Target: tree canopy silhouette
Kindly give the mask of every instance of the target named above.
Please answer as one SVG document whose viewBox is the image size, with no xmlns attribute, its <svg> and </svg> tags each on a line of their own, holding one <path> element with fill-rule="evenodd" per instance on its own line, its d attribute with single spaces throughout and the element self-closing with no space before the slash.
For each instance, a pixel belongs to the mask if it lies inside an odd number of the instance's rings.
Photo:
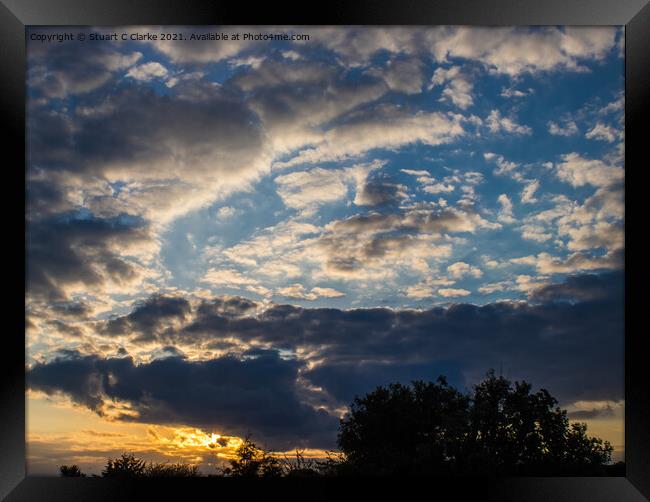
<svg viewBox="0 0 650 502">
<path fill-rule="evenodd" d="M 75 464 L 69 466 L 67 465 L 62 465 L 59 467 L 60 477 L 85 477 L 86 475 L 82 473 L 79 467 Z"/>
<path fill-rule="evenodd" d="M 557 406 L 558 402 L 544 388 L 532 394 L 530 383 L 513 382 L 490 371 L 485 379 L 468 393 L 462 393 L 450 386 L 443 376 L 435 382 L 414 381 L 409 385 L 395 384 L 377 388 L 365 396 L 355 398 L 347 415 L 341 420 L 338 443 L 345 457 L 339 468 L 342 473 L 370 475 L 595 475 L 604 473 L 604 465 L 610 461 L 612 450 L 610 443 L 587 435 L 585 424 L 569 423 L 566 412 Z"/>
</svg>

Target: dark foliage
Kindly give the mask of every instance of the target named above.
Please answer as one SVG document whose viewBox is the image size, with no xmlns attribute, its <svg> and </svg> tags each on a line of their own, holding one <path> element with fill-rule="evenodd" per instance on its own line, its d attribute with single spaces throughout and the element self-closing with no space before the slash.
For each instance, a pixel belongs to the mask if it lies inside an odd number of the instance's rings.
<svg viewBox="0 0 650 502">
<path fill-rule="evenodd" d="M 85 477 L 86 475 L 81 472 L 80 468 L 76 465 L 63 465 L 59 467 L 60 475 L 62 477 Z"/>
<path fill-rule="evenodd" d="M 475 386 L 471 393 L 464 394 L 449 386 L 442 376 L 436 383 L 416 381 L 409 386 L 398 384 L 381 387 L 361 398 L 355 398 L 348 414 L 341 422 L 338 444 L 345 457 L 335 468 L 343 474 L 383 476 L 430 475 L 602 475 L 607 473 L 605 466 L 611 458 L 612 446 L 607 442 L 586 435 L 586 424 L 569 423 L 566 412 L 557 407 L 557 401 L 544 389 L 531 394 L 531 385 L 525 382 L 512 382 L 491 372 L 483 382 Z"/>
<path fill-rule="evenodd" d="M 314 461 L 304 458 L 304 451 L 296 450 L 294 460 L 286 456 L 282 458 L 274 456 L 258 446 L 247 436 L 243 442 L 236 451 L 237 458 L 229 461 L 230 467 L 222 469 L 222 475 L 230 477 L 260 477 L 265 478 L 288 477 L 313 477 L 319 475 L 319 465 Z"/>
<path fill-rule="evenodd" d="M 108 459 L 106 466 L 102 472 L 103 477 L 135 478 L 154 477 L 195 477 L 199 476 L 198 466 L 181 463 L 157 463 L 151 462 L 147 463 L 145 460 L 135 457 L 133 454 L 125 453 L 115 459 Z"/>
</svg>

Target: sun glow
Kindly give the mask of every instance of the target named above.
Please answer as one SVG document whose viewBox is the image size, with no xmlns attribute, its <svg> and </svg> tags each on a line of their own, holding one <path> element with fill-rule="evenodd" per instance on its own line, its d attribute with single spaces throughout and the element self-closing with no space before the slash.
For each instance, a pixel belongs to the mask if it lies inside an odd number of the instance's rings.
<svg viewBox="0 0 650 502">
<path fill-rule="evenodd" d="M 212 432 L 206 432 L 197 428 L 182 427 L 178 428 L 162 427 L 149 427 L 148 434 L 160 444 L 186 450 L 210 451 L 220 458 L 227 459 L 234 458 L 237 448 L 243 443 L 243 439 L 235 436 L 226 436 Z"/>
</svg>

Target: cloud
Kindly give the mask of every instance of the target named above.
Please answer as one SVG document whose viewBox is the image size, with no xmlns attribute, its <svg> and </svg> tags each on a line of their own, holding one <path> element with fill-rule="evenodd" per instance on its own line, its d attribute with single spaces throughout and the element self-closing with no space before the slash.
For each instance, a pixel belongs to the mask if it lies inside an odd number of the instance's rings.
<svg viewBox="0 0 650 502">
<path fill-rule="evenodd" d="M 233 57 L 263 43 L 249 40 L 233 40 L 232 35 L 239 32 L 240 27 L 220 27 L 219 32 L 221 39 L 214 38 L 215 33 L 204 32 L 199 34 L 194 28 L 174 27 L 175 32 L 185 34 L 186 38 L 181 44 L 176 40 L 156 40 L 149 43 L 155 50 L 169 58 L 172 62 L 180 64 L 198 64 L 215 63 Z M 248 32 L 256 33 L 260 31 L 258 27 L 243 27 Z M 137 28 L 133 28 L 133 32 L 137 32 Z M 196 36 L 192 40 L 191 35 Z M 222 36 L 227 35 L 227 39 Z"/>
<path fill-rule="evenodd" d="M 245 275 L 238 271 L 233 269 L 211 269 L 206 272 L 206 274 L 202 277 L 201 282 L 216 286 L 220 286 L 235 287 L 244 285 L 257 285 L 258 281 Z"/>
<path fill-rule="evenodd" d="M 169 72 L 164 66 L 157 62 L 148 62 L 143 64 L 131 67 L 125 76 L 127 76 L 139 81 L 149 81 L 155 78 L 162 78 L 167 76 Z"/>
<path fill-rule="evenodd" d="M 521 173 L 516 170 L 520 167 L 518 163 L 507 160 L 501 155 L 496 154 L 492 152 L 483 153 L 484 160 L 496 162 L 497 168 L 492 172 L 497 176 L 507 175 L 518 181 L 522 181 L 523 177 Z"/>
<path fill-rule="evenodd" d="M 538 189 L 540 184 L 538 180 L 533 180 L 525 186 L 521 193 L 521 202 L 525 204 L 529 204 L 537 202 L 537 199 L 533 196 Z"/>
<path fill-rule="evenodd" d="M 484 219 L 472 209 L 463 210 L 452 208 L 435 208 L 426 210 L 421 209 L 407 210 L 399 213 L 357 215 L 331 222 L 325 226 L 325 231 L 314 243 L 314 252 L 306 251 L 313 260 L 319 260 L 323 276 L 348 280 L 362 278 L 385 278 L 396 273 L 396 269 L 403 268 L 424 272 L 429 269 L 428 260 L 450 256 L 451 246 L 444 236 L 448 233 L 472 233 L 482 228 L 494 228 L 494 225 Z"/>
<path fill-rule="evenodd" d="M 486 124 L 491 133 L 495 133 L 504 132 L 516 135 L 529 135 L 532 133 L 532 129 L 528 126 L 518 124 L 514 119 L 502 116 L 500 111 L 495 109 L 491 111 L 486 120 Z"/>
<path fill-rule="evenodd" d="M 367 72 L 369 74 L 383 78 L 388 86 L 391 90 L 407 94 L 417 94 L 421 92 L 424 83 L 423 66 L 422 62 L 417 59 L 406 59 L 401 58 L 388 60 L 384 68 L 373 68 Z"/>
<path fill-rule="evenodd" d="M 612 297 L 619 297 L 623 302 L 624 288 L 624 275 L 622 271 L 613 271 L 600 274 L 588 274 L 568 276 L 563 282 L 549 284 L 535 290 L 530 297 L 531 301 L 544 302 L 544 303 L 560 301 L 578 302 L 583 301 L 595 301 Z"/>
<path fill-rule="evenodd" d="M 190 313 L 191 309 L 190 304 L 184 297 L 170 297 L 159 295 L 154 295 L 144 301 L 137 303 L 132 312 L 127 315 L 107 321 L 102 327 L 100 332 L 113 336 L 139 334 L 138 341 L 156 340 L 166 330 L 178 328 Z"/>
<path fill-rule="evenodd" d="M 346 196 L 348 192 L 344 171 L 339 169 L 331 170 L 320 168 L 314 168 L 306 171 L 299 171 L 275 177 L 275 182 L 278 186 L 278 194 L 286 205 L 292 208 L 301 209 L 329 202 L 333 202 Z"/>
<path fill-rule="evenodd" d="M 586 159 L 577 153 L 564 154 L 561 158 L 563 160 L 555 165 L 556 171 L 556 175 L 562 180 L 569 183 L 575 187 L 583 186 L 589 184 L 597 187 L 601 187 L 621 182 L 624 178 L 624 169 L 606 164 L 602 160 L 594 159 L 595 160 Z"/>
<path fill-rule="evenodd" d="M 255 351 L 245 359 L 225 357 L 203 361 L 190 361 L 177 357 L 168 357 L 137 365 L 131 358 L 102 358 L 95 356 L 72 355 L 34 366 L 28 374 L 30 388 L 52 394 L 63 391 L 75 402 L 85 406 L 102 416 L 107 414 L 111 401 L 125 403 L 130 407 L 131 413 L 118 415 L 114 419 L 155 424 L 181 424 L 222 431 L 227 434 L 243 436 L 250 432 L 274 448 L 289 448 L 304 445 L 315 446 L 332 445 L 338 420 L 322 409 L 315 409 L 301 403 L 296 381 L 301 362 L 281 359 L 275 351 Z"/>
<path fill-rule="evenodd" d="M 288 161 L 275 163 L 276 168 L 289 167 L 305 163 L 309 164 L 319 162 L 341 160 L 359 156 L 374 149 L 396 149 L 409 144 L 418 143 L 429 145 L 438 145 L 450 142 L 465 133 L 459 117 L 436 112 L 409 113 L 401 108 L 386 105 L 358 114 L 344 123 L 325 131 L 313 147 L 304 149 Z"/>
<path fill-rule="evenodd" d="M 446 85 L 443 90 L 440 101 L 450 101 L 455 105 L 464 110 L 473 104 L 473 100 L 472 95 L 473 85 L 461 71 L 461 67 L 457 66 L 453 66 L 448 69 L 441 68 L 437 68 L 433 74 L 429 88 Z"/>
<path fill-rule="evenodd" d="M 536 267 L 538 271 L 543 274 L 564 273 L 574 273 L 579 271 L 592 270 L 618 269 L 623 266 L 623 259 L 621 249 L 612 251 L 599 256 L 593 256 L 585 253 L 577 252 L 570 254 L 565 258 L 557 257 L 545 252 L 540 253 L 536 256 L 532 255 L 524 257 L 511 259 L 510 262 L 517 264 L 531 265 Z"/>
<path fill-rule="evenodd" d="M 451 57 L 460 57 L 481 62 L 496 72 L 510 75 L 562 69 L 578 71 L 583 70 L 578 61 L 590 59 L 599 60 L 615 47 L 616 30 L 581 27 L 560 29 L 554 28 L 533 29 L 521 28 L 488 28 L 462 27 L 447 30 L 444 37 L 436 37 L 433 48 L 434 54 L 440 59 Z"/>
<path fill-rule="evenodd" d="M 134 290 L 155 273 L 155 268 L 143 268 L 157 252 L 158 244 L 153 240 L 149 226 L 141 219 L 124 216 L 108 218 L 80 217 L 68 214 L 29 223 L 26 254 L 27 260 L 27 294 L 29 298 L 53 301 L 68 301 L 73 292 L 99 291 L 126 292 Z"/>
<path fill-rule="evenodd" d="M 277 292 L 280 295 L 289 298 L 296 299 L 309 300 L 314 301 L 317 297 L 314 293 L 310 294 L 306 292 L 304 286 L 300 284 L 293 284 L 293 285 L 283 288 L 278 289 Z"/>
<path fill-rule="evenodd" d="M 523 238 L 528 240 L 532 240 L 538 242 L 545 242 L 553 238 L 553 234 L 546 231 L 545 227 L 539 225 L 535 225 L 525 224 L 520 227 L 521 233 Z"/>
<path fill-rule="evenodd" d="M 480 278 L 482 275 L 482 271 L 477 267 L 473 266 L 461 261 L 448 265 L 447 270 L 451 277 L 458 279 L 468 276 L 476 278 Z"/>
<path fill-rule="evenodd" d="M 28 46 L 29 67 L 27 77 L 28 85 L 34 94 L 30 102 L 35 103 L 46 101 L 52 98 L 63 98 L 73 95 L 81 95 L 89 93 L 107 84 L 115 75 L 119 71 L 129 68 L 142 58 L 142 52 L 121 52 L 116 45 L 108 42 L 102 42 L 95 44 L 74 41 L 63 44 L 46 44 L 30 42 Z"/>
<path fill-rule="evenodd" d="M 163 223 L 213 202 L 221 196 L 245 188 L 270 168 L 259 123 L 254 115 L 243 102 L 217 87 L 212 87 L 207 95 L 202 91 L 204 83 L 192 80 L 176 85 L 174 94 L 161 96 L 144 86 L 126 84 L 105 97 L 91 96 L 78 105 L 96 111 L 82 114 L 51 114 L 44 110 L 36 110 L 29 116 L 27 130 L 29 144 L 28 161 L 32 167 L 30 178 L 54 184 L 61 193 L 75 194 L 77 200 L 87 209 L 99 216 L 110 217 L 123 213 L 138 215 Z M 174 117 L 174 120 L 160 120 L 160 117 Z"/>
<path fill-rule="evenodd" d="M 622 272 L 572 276 L 562 283 L 545 282 L 523 275 L 517 278 L 518 287 L 530 293 L 531 303 L 505 301 L 478 306 L 463 303 L 420 311 L 379 308 L 345 310 L 326 308 L 303 308 L 286 305 L 264 305 L 248 300 L 231 298 L 228 305 L 218 298 L 201 301 L 173 332 L 156 331 L 157 336 L 182 348 L 208 341 L 229 340 L 243 347 L 269 346 L 301 354 L 308 368 L 337 366 L 344 363 L 363 368 L 363 360 L 369 364 L 382 363 L 388 372 L 392 366 L 455 361 L 468 383 L 481 377 L 485 370 L 501 361 L 506 361 L 513 377 L 528 379 L 566 400 L 591 399 L 619 399 L 622 395 L 622 366 L 614 363 L 616 353 L 622 357 L 623 319 Z M 577 352 L 581 353 L 579 360 L 572 356 Z M 580 374 L 583 378 L 569 377 Z"/>
<path fill-rule="evenodd" d="M 314 168 L 302 171 L 297 171 L 289 174 L 277 176 L 274 180 L 278 186 L 278 194 L 288 207 L 298 209 L 307 214 L 311 213 L 320 205 L 333 202 L 345 198 L 350 189 L 349 185 L 353 183 L 355 190 L 354 204 L 360 206 L 373 206 L 393 202 L 406 196 L 405 191 L 405 186 L 375 178 L 370 178 L 371 173 L 385 165 L 384 161 L 376 160 L 370 163 L 358 164 L 346 168 L 335 169 Z"/>
<path fill-rule="evenodd" d="M 608 142 L 613 142 L 617 139 L 618 135 L 615 129 L 600 122 L 598 122 L 595 126 L 586 133 L 585 136 L 588 139 L 593 139 L 600 140 Z"/>
<path fill-rule="evenodd" d="M 460 297 L 467 296 L 471 294 L 471 292 L 465 289 L 455 288 L 443 288 L 438 290 L 438 295 L 445 297 Z"/>
<path fill-rule="evenodd" d="M 442 286 L 450 286 L 455 284 L 455 280 L 444 278 L 435 278 L 430 277 L 417 284 L 405 288 L 404 292 L 405 296 L 419 300 L 435 296 L 437 290 Z"/>
<path fill-rule="evenodd" d="M 505 194 L 500 194 L 497 199 L 498 202 L 501 206 L 498 217 L 499 221 L 510 224 L 516 221 L 513 216 L 513 206 L 512 202 L 509 197 Z"/>
<path fill-rule="evenodd" d="M 559 125 L 556 122 L 550 121 L 548 123 L 548 130 L 550 134 L 558 136 L 572 136 L 578 134 L 579 131 L 575 121 L 567 121 L 564 127 Z"/>
<path fill-rule="evenodd" d="M 422 55 L 432 55 L 439 62 L 447 62 L 451 59 L 461 59 L 478 62 L 492 72 L 514 76 L 521 74 L 563 70 L 568 71 L 587 71 L 583 63 L 601 60 L 616 47 L 617 30 L 609 27 L 566 27 L 562 28 L 548 27 L 539 28 L 515 27 L 453 27 L 447 26 L 431 28 L 372 27 L 340 29 L 328 28 L 313 30 L 310 41 L 320 43 L 337 53 L 344 63 L 351 66 L 367 65 L 373 55 L 386 50 L 389 54 Z"/>
<path fill-rule="evenodd" d="M 335 289 L 331 288 L 314 287 L 311 291 L 320 297 L 335 298 L 345 296 L 345 293 L 339 291 Z"/>
</svg>

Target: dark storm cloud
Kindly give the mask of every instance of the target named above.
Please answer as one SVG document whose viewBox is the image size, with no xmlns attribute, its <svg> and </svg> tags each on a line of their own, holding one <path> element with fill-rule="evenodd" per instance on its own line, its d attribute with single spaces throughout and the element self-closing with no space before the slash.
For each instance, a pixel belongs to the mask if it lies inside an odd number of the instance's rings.
<svg viewBox="0 0 650 502">
<path fill-rule="evenodd" d="M 547 285 L 533 291 L 530 296 L 530 300 L 543 302 L 562 301 L 572 301 L 595 300 L 610 297 L 618 297 L 622 302 L 623 298 L 624 275 L 622 271 L 616 271 L 600 274 L 601 275 L 592 274 L 576 275 L 567 277 L 562 283 L 555 283 Z"/>
<path fill-rule="evenodd" d="M 140 415 L 136 418 L 125 416 L 121 419 L 156 423 L 182 423 L 205 427 L 219 427 L 232 434 L 257 433 L 259 438 L 286 447 L 297 445 L 302 437 L 310 445 L 332 445 L 336 419 L 304 403 L 320 403 L 329 406 L 346 406 L 354 397 L 382 384 L 420 379 L 432 380 L 442 373 L 461 389 L 478 382 L 489 368 L 500 368 L 508 378 L 529 380 L 535 387 L 547 388 L 565 406 L 578 400 L 623 400 L 623 307 L 619 274 L 594 276 L 576 276 L 554 288 L 571 290 L 575 301 L 555 301 L 557 294 L 544 303 L 500 302 L 479 306 L 463 303 L 421 311 L 379 308 L 346 310 L 322 308 L 310 309 L 287 305 L 264 306 L 243 298 L 217 298 L 191 305 L 182 298 L 157 296 L 137 305 L 131 314 L 109 321 L 102 330 L 131 334 L 134 343 L 157 338 L 162 348 L 154 361 L 138 365 L 129 357 L 103 359 L 69 351 L 51 362 L 35 365 L 29 373 L 30 387 L 50 393 L 62 391 L 80 404 L 101 413 L 110 400 L 129 402 Z M 193 361 L 185 358 L 183 348 L 218 345 L 231 353 L 213 360 Z M 304 359 L 282 359 L 276 351 L 283 349 L 290 353 L 310 354 Z M 246 351 L 236 345 L 237 341 L 253 347 Z M 323 389 L 317 393 L 304 383 Z M 578 412 L 575 418 L 588 418 Z"/>
<path fill-rule="evenodd" d="M 98 96 L 94 94 L 79 99 L 75 114 L 57 113 L 47 109 L 31 110 L 28 124 L 29 160 L 33 169 L 46 168 L 103 175 L 108 167 L 131 168 L 126 174 L 131 178 L 143 175 L 140 171 L 152 162 L 173 159 L 185 152 L 188 165 L 184 171 L 185 175 L 200 167 L 189 162 L 220 155 L 233 162 L 238 159 L 237 167 L 250 161 L 261 146 L 261 136 L 255 125 L 255 118 L 240 98 L 212 85 L 209 95 L 193 94 L 194 99 L 183 99 L 182 95 L 161 96 L 148 87 L 134 83 L 121 83 L 113 94 Z M 188 82 L 185 87 L 200 86 L 199 82 Z M 156 174 L 149 173 L 150 178 Z"/>
<path fill-rule="evenodd" d="M 296 446 L 303 440 L 309 446 L 331 446 L 338 420 L 322 410 L 317 410 L 300 403 L 296 381 L 301 362 L 281 359 L 276 352 L 259 350 L 243 359 L 231 357 L 191 362 L 179 357 L 167 357 L 136 366 L 130 357 L 102 359 L 98 357 L 69 353 L 48 363 L 35 365 L 28 373 L 29 387 L 49 393 L 64 392 L 76 402 L 102 414 L 105 407 L 113 400 L 129 403 L 140 415 L 136 418 L 126 415 L 120 419 L 155 423 L 192 425 L 229 434 L 245 435 L 248 431 L 271 446 L 280 448 Z"/>
<path fill-rule="evenodd" d="M 137 276 L 137 271 L 133 264 L 122 257 L 120 252 L 123 248 L 150 240 L 148 226 L 139 219 L 122 217 L 105 219 L 67 215 L 29 223 L 27 237 L 27 292 L 29 296 L 54 301 L 66 301 L 67 297 L 65 290 L 66 286 L 77 284 L 99 287 L 110 281 L 118 284 L 129 282 Z"/>
<path fill-rule="evenodd" d="M 444 375 L 450 384 L 462 388 L 464 381 L 458 363 L 441 361 L 431 362 L 402 363 L 396 362 L 389 363 L 369 361 L 328 364 L 319 366 L 303 374 L 314 384 L 326 388 L 331 395 L 340 402 L 347 403 L 355 396 L 361 396 L 380 385 L 386 385 L 396 382 L 408 383 L 415 380 L 435 381 L 439 375 Z"/>
<path fill-rule="evenodd" d="M 30 220 L 37 220 L 45 218 L 52 214 L 69 212 L 75 209 L 74 205 L 67 197 L 65 192 L 60 189 L 57 185 L 51 182 L 40 180 L 30 180 L 26 187 L 26 197 L 27 215 Z"/>
<path fill-rule="evenodd" d="M 503 367 L 512 378 L 525 378 L 535 385 L 544 386 L 565 403 L 580 400 L 618 400 L 623 394 L 623 309 L 621 275 L 611 274 L 595 277 L 591 275 L 572 277 L 565 283 L 555 285 L 549 291 L 571 290 L 574 302 L 559 301 L 545 293 L 550 302 L 532 303 L 503 301 L 480 306 L 461 303 L 422 311 L 379 308 L 343 310 L 328 308 L 304 308 L 288 305 L 274 305 L 267 308 L 245 299 L 217 299 L 200 303 L 188 316 L 182 327 L 157 331 L 160 343 L 184 346 L 203 344 L 218 346 L 237 340 L 245 344 L 262 345 L 290 351 L 305 350 L 320 363 L 302 374 L 327 390 L 342 404 L 347 404 L 359 389 L 384 374 L 396 380 L 408 380 L 419 374 L 429 378 L 438 366 L 465 377 L 465 383 L 470 384 L 481 378 L 487 369 Z M 138 343 L 139 334 L 135 333 L 133 342 Z M 227 313 L 223 306 L 229 304 L 231 310 Z"/>
<path fill-rule="evenodd" d="M 181 321 L 190 313 L 190 303 L 184 298 L 155 295 L 143 302 L 138 303 L 134 310 L 128 315 L 110 320 L 102 327 L 102 332 L 111 335 L 122 335 L 136 333 L 140 334 L 137 340 L 142 341 L 154 339 L 156 334 L 165 327 L 169 328 L 170 322 L 176 320 Z"/>
<path fill-rule="evenodd" d="M 83 94 L 99 88 L 109 82 L 115 71 L 123 70 L 136 63 L 143 55 L 138 52 L 121 52 L 117 50 L 115 45 L 108 42 L 90 44 L 81 42 L 71 42 L 59 44 L 46 44 L 38 42 L 30 42 L 28 46 L 29 67 L 28 78 L 28 84 L 33 98 L 63 98 L 71 94 Z"/>
<path fill-rule="evenodd" d="M 72 302 L 54 302 L 50 304 L 50 308 L 56 315 L 68 318 L 84 318 L 88 316 L 92 310 L 86 303 L 78 301 Z"/>
</svg>

